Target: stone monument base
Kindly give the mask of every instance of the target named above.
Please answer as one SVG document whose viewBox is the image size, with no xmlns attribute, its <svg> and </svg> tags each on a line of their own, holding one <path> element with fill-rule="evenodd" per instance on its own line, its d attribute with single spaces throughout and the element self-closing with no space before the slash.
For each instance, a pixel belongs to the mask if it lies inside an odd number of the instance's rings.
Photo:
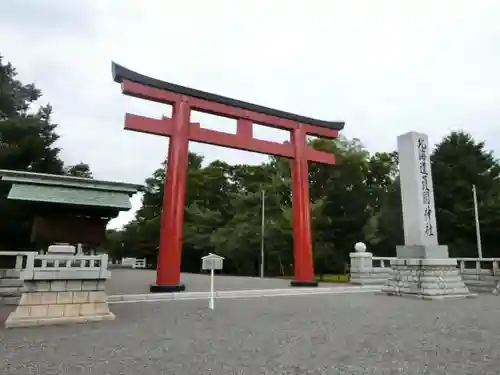
<svg viewBox="0 0 500 375">
<path fill-rule="evenodd" d="M 387 295 L 415 297 L 417 298 L 434 300 L 443 299 L 453 299 L 474 297 L 477 295 L 470 293 L 467 287 L 464 283 L 457 268 L 457 260 L 448 258 L 442 259 L 434 259 L 397 259 L 392 261 L 392 273 L 390 278 L 382 289 L 382 293 Z"/>
<path fill-rule="evenodd" d="M 104 282 L 97 280 L 65 280 L 41 281 L 25 280 L 27 291 L 23 292 L 18 306 L 15 311 L 11 313 L 5 323 L 6 328 L 22 327 L 90 322 L 108 320 L 112 320 L 116 317 L 110 312 L 104 287 Z"/>
<path fill-rule="evenodd" d="M 429 258 L 440 259 L 445 259 L 449 258 L 448 245 L 439 245 L 400 245 L 396 246 L 396 253 L 398 258 L 407 259 L 425 259 Z"/>
</svg>

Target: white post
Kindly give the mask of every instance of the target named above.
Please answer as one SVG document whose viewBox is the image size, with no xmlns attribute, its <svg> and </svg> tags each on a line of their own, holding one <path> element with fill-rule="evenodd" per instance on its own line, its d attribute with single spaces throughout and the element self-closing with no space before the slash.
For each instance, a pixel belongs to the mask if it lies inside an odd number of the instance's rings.
<svg viewBox="0 0 500 375">
<path fill-rule="evenodd" d="M 99 273 L 100 277 L 105 277 L 102 275 L 105 275 L 108 271 L 108 254 L 103 254 L 101 255 L 100 268 Z"/>
<path fill-rule="evenodd" d="M 211 269 L 211 280 L 210 291 L 210 295 L 209 308 L 213 310 L 214 310 L 214 299 L 215 295 L 214 288 L 214 269 Z"/>
<path fill-rule="evenodd" d="M 16 260 L 15 267 L 16 270 L 20 270 L 22 269 L 23 261 L 23 254 L 20 254 L 16 256 Z"/>
<path fill-rule="evenodd" d="M 475 185 L 472 185 L 473 198 L 474 206 L 475 221 L 476 233 L 477 246 L 478 256 L 480 258 L 482 258 L 482 246 L 481 241 L 480 226 L 478 210 L 477 194 Z"/>
<path fill-rule="evenodd" d="M 265 190 L 262 190 L 262 194 L 261 217 L 261 252 L 260 256 L 261 260 L 260 265 L 260 277 L 264 279 L 264 244 L 265 224 Z"/>
</svg>

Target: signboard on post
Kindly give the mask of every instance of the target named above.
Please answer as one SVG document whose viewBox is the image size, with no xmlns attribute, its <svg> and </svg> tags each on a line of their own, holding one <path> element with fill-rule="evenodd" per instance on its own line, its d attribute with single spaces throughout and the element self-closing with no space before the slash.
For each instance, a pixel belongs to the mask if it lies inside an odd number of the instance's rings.
<svg viewBox="0 0 500 375">
<path fill-rule="evenodd" d="M 223 267 L 223 262 L 224 258 L 215 254 L 210 253 L 209 255 L 202 257 L 202 269 L 205 270 L 221 270 Z"/>
<path fill-rule="evenodd" d="M 209 308 L 214 310 L 214 301 L 215 297 L 214 284 L 214 270 L 222 270 L 224 257 L 211 253 L 206 256 L 202 257 L 202 270 L 210 270 L 210 293 Z"/>
</svg>

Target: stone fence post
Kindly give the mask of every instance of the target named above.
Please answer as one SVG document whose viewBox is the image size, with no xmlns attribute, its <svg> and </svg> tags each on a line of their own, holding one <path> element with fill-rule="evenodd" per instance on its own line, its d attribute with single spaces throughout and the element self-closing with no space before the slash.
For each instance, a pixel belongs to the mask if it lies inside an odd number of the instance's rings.
<svg viewBox="0 0 500 375">
<path fill-rule="evenodd" d="M 359 242 L 354 245 L 355 252 L 350 253 L 350 282 L 353 284 L 370 284 L 370 277 L 372 272 L 373 264 L 372 258 L 373 254 L 369 252 L 366 252 L 366 246 L 363 242 Z"/>
<path fill-rule="evenodd" d="M 366 251 L 366 245 L 361 242 L 357 242 L 354 247 L 356 252 L 350 253 L 351 266 L 350 267 L 350 281 L 352 284 L 365 285 L 384 285 L 390 276 L 391 272 L 391 267 L 384 267 L 384 259 L 388 260 L 391 258 L 377 258 L 377 260 L 382 262 L 382 267 L 374 267 L 373 265 L 375 258 L 372 253 Z"/>
</svg>

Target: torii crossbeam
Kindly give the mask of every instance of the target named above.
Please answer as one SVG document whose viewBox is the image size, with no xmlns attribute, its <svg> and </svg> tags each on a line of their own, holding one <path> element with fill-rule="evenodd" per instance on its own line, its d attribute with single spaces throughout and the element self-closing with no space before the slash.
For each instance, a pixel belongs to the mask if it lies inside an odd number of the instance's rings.
<svg viewBox="0 0 500 375">
<path fill-rule="evenodd" d="M 126 113 L 124 129 L 170 137 L 162 212 L 160 240 L 156 284 L 151 286 L 151 292 L 162 292 L 182 291 L 186 288 L 180 281 L 182 240 L 188 159 L 188 145 L 190 140 L 202 143 L 284 157 L 291 159 L 294 250 L 294 279 L 291 286 L 316 286 L 313 267 L 308 174 L 308 161 L 330 164 L 335 164 L 335 157 L 331 154 L 318 151 L 307 145 L 306 135 L 311 135 L 332 139 L 337 137 L 339 132 L 344 127 L 344 123 L 319 120 L 257 105 L 143 76 L 112 62 L 113 80 L 121 84 L 122 93 L 129 96 L 172 105 L 173 109 L 171 118 L 156 119 Z M 190 123 L 190 114 L 192 110 L 237 119 L 237 133 L 232 134 L 201 128 L 199 123 Z M 291 133 L 291 142 L 282 144 L 253 138 L 253 123 L 286 130 Z"/>
</svg>

